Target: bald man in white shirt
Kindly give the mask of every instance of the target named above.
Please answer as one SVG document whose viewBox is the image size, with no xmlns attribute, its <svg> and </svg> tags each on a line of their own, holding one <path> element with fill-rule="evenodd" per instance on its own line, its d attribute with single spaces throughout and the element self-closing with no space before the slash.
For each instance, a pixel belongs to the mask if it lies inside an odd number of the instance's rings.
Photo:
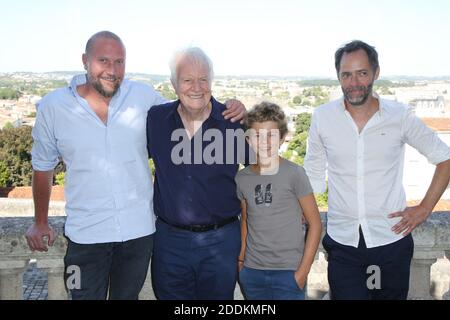
<svg viewBox="0 0 450 320">
<path fill-rule="evenodd" d="M 408 294 L 410 267 L 414 246 L 411 232 L 429 216 L 448 185 L 450 177 L 450 148 L 406 106 L 396 102 L 379 98 L 373 91 L 373 84 L 380 72 L 377 53 L 375 48 L 361 41 L 355 40 L 338 49 L 335 55 L 335 66 L 343 93 L 343 98 L 318 107 L 312 118 L 305 161 L 305 168 L 315 192 L 322 193 L 326 190 L 325 177 L 328 172 L 329 204 L 326 235 L 323 240 L 323 245 L 328 254 L 328 277 L 332 299 L 406 299 Z M 414 147 L 436 166 L 435 174 L 424 198 L 418 206 L 406 207 L 406 198 L 402 183 L 405 143 Z M 380 270 L 380 286 L 368 287 L 367 280 L 373 274 L 367 270 Z"/>
</svg>

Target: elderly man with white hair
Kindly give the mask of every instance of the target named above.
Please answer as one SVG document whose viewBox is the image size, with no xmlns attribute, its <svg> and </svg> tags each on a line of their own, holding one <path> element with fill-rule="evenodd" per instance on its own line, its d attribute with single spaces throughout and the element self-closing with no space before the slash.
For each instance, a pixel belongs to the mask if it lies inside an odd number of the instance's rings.
<svg viewBox="0 0 450 320">
<path fill-rule="evenodd" d="M 154 202 L 154 209 L 157 217 L 152 264 L 153 272 L 152 279 L 155 293 L 158 299 L 181 299 L 185 300 L 204 299 L 232 299 L 237 278 L 238 258 L 240 247 L 240 225 L 238 217 L 241 211 L 234 180 L 242 155 L 236 149 L 230 150 L 229 146 L 236 146 L 245 141 L 241 125 L 225 120 L 222 114 L 226 107 L 211 96 L 211 86 L 213 75 L 212 62 L 201 49 L 192 47 L 180 51 L 175 54 L 171 64 L 171 80 L 179 100 L 151 108 L 148 113 L 147 125 L 148 151 L 154 161 L 156 170 Z M 216 151 L 208 154 L 214 145 Z"/>
</svg>

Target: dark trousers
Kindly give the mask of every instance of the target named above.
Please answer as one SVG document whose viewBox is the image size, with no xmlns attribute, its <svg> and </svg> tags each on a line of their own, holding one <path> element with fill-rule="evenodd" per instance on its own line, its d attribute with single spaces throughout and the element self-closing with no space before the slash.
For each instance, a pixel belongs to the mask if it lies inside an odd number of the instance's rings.
<svg viewBox="0 0 450 320">
<path fill-rule="evenodd" d="M 407 299 L 409 287 L 410 268 L 411 260 L 413 255 L 414 245 L 411 234 L 393 243 L 387 245 L 371 248 L 367 248 L 361 230 L 358 248 L 344 245 L 334 241 L 327 233 L 321 242 L 328 255 L 328 277 L 331 299 L 336 300 L 403 300 Z"/>
<path fill-rule="evenodd" d="M 237 262 L 240 249 L 240 225 L 239 221 L 232 222 L 218 229 L 204 232 L 195 232 L 178 229 L 165 223 L 158 219 L 156 223 L 156 231 L 154 241 L 154 250 L 152 258 L 152 281 L 156 298 L 164 300 L 232 300 L 234 296 L 234 291 L 236 284 L 238 267 Z"/>
<path fill-rule="evenodd" d="M 153 247 L 153 235 L 147 236 L 123 242 L 104 243 L 96 244 L 78 244 L 68 239 L 68 245 L 66 254 L 64 259 L 65 267 L 65 282 L 68 287 L 77 283 L 71 279 L 75 274 L 74 270 L 79 270 L 81 279 L 79 288 L 75 287 L 68 288 L 71 294 L 72 300 L 106 300 L 109 288 L 109 299 L 114 300 L 137 300 L 146 278 Z"/>
</svg>

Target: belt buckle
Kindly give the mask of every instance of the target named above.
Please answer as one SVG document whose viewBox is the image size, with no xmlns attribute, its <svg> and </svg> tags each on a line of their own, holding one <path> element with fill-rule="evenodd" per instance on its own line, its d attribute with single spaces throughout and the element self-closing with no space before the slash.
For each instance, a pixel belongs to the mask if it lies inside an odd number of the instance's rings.
<svg viewBox="0 0 450 320">
<path fill-rule="evenodd" d="M 210 229 L 208 225 L 193 225 L 192 227 L 191 225 L 190 231 L 195 232 L 202 232 L 209 231 Z"/>
<path fill-rule="evenodd" d="M 178 226 L 179 228 L 187 230 L 193 232 L 205 232 L 213 230 L 217 230 L 222 227 L 236 220 L 237 220 L 235 216 L 231 218 L 227 219 L 219 223 L 207 225 L 200 225 L 182 226 Z"/>
</svg>

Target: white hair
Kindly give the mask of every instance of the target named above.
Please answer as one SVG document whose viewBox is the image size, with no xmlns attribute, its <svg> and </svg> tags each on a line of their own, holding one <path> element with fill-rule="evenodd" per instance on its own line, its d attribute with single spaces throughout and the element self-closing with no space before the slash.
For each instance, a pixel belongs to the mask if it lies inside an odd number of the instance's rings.
<svg viewBox="0 0 450 320">
<path fill-rule="evenodd" d="M 203 50 L 198 47 L 188 47 L 183 49 L 182 49 L 175 52 L 170 61 L 169 65 L 171 73 L 171 77 L 170 78 L 173 84 L 177 84 L 177 76 L 178 78 L 177 70 L 179 66 L 179 62 L 183 59 L 187 57 L 190 61 L 198 63 L 207 67 L 208 68 L 209 82 L 210 83 L 212 82 L 214 75 L 213 68 L 213 64 L 210 58 L 206 54 Z"/>
</svg>

